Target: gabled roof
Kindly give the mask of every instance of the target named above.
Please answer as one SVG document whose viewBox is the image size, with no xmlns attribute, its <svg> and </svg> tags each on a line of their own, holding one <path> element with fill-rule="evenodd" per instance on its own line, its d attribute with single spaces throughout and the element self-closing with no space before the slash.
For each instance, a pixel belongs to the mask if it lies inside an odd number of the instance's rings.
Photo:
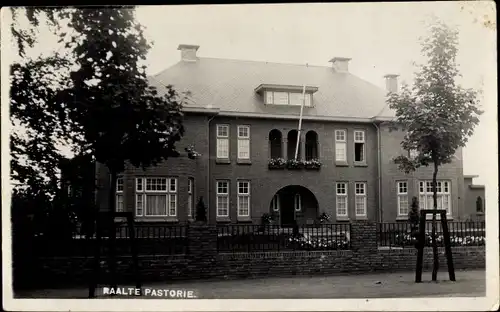
<svg viewBox="0 0 500 312">
<path fill-rule="evenodd" d="M 232 115 L 271 116 L 293 117 L 299 115 L 300 107 L 264 105 L 262 96 L 254 90 L 261 85 L 281 85 L 300 86 L 304 84 L 318 88 L 313 97 L 313 107 L 305 107 L 304 112 L 304 118 L 319 119 L 357 119 L 369 122 L 375 116 L 393 117 L 393 113 L 388 108 L 385 101 L 386 97 L 386 91 L 350 73 L 337 72 L 331 67 L 297 65 L 250 61 L 209 58 L 199 58 L 194 62 L 181 61 L 169 68 L 150 78 L 150 83 L 159 90 L 164 90 L 163 86 L 171 84 L 178 91 L 190 91 L 192 103 L 185 105 L 186 109 L 203 108 L 218 109 L 220 114 L 227 113 Z"/>
</svg>

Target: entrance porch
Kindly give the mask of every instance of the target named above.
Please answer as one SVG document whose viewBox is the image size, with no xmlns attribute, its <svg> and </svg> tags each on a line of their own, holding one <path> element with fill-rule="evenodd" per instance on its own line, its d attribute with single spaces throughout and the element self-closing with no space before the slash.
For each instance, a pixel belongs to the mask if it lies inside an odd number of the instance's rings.
<svg viewBox="0 0 500 312">
<path fill-rule="evenodd" d="M 296 185 L 289 185 L 277 191 L 270 203 L 270 214 L 274 216 L 275 222 L 283 227 L 291 227 L 296 224 L 301 225 L 313 224 L 316 222 L 319 215 L 319 211 L 318 202 L 314 194 L 308 189 L 302 186 Z"/>
</svg>

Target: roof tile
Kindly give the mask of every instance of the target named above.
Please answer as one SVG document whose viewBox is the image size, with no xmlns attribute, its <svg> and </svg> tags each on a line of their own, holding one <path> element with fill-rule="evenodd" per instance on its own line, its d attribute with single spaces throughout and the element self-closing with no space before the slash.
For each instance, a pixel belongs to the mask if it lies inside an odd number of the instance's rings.
<svg viewBox="0 0 500 312">
<path fill-rule="evenodd" d="M 313 107 L 304 109 L 304 116 L 325 117 L 347 117 L 370 118 L 376 116 L 393 117 L 394 113 L 387 106 L 385 102 L 386 96 L 385 90 L 374 85 L 350 73 L 340 73 L 329 67 L 296 65 L 262 62 L 207 58 L 199 58 L 197 62 L 180 62 L 152 77 L 149 82 L 161 92 L 163 85 L 171 84 L 179 91 L 190 91 L 192 103 L 186 106 L 219 108 L 221 112 L 232 112 L 294 115 L 298 114 L 300 107 L 293 107 L 264 105 L 262 96 L 255 92 L 255 88 L 262 84 L 303 85 L 318 87 L 318 91 L 313 94 Z"/>
</svg>

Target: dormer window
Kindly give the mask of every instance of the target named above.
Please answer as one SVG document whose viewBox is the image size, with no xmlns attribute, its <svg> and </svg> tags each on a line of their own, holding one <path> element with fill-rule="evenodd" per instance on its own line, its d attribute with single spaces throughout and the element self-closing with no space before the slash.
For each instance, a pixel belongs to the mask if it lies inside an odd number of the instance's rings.
<svg viewBox="0 0 500 312">
<path fill-rule="evenodd" d="M 266 101 L 265 102 L 266 105 L 287 105 L 298 106 L 302 105 L 303 98 L 303 94 L 300 92 L 287 92 L 269 91 L 265 91 L 266 96 L 265 97 Z M 306 92 L 305 97 L 305 107 L 311 107 L 311 94 Z"/>
<path fill-rule="evenodd" d="M 301 106 L 305 97 L 305 107 L 313 107 L 313 100 L 312 96 L 314 92 L 315 92 L 319 89 L 315 87 L 306 86 L 304 95 L 304 87 L 302 86 L 269 85 L 261 85 L 255 89 L 256 92 L 263 96 L 264 104 L 269 105 Z"/>
</svg>

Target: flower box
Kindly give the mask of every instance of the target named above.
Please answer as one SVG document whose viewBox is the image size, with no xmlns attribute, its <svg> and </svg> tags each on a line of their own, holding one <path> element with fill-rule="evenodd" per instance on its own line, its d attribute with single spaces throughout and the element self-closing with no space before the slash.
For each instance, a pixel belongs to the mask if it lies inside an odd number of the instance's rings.
<svg viewBox="0 0 500 312">
<path fill-rule="evenodd" d="M 322 164 L 321 163 L 320 161 L 316 159 L 311 159 L 313 160 L 308 160 L 304 162 L 304 167 L 308 170 L 318 170 L 320 169 Z"/>
<path fill-rule="evenodd" d="M 276 158 L 274 159 L 270 159 L 268 164 L 268 168 L 271 170 L 281 169 L 285 169 L 286 165 L 286 161 L 284 159 L 280 158 Z"/>
<path fill-rule="evenodd" d="M 286 166 L 289 170 L 299 170 L 305 167 L 303 161 L 299 160 L 292 159 L 287 161 Z"/>
</svg>

